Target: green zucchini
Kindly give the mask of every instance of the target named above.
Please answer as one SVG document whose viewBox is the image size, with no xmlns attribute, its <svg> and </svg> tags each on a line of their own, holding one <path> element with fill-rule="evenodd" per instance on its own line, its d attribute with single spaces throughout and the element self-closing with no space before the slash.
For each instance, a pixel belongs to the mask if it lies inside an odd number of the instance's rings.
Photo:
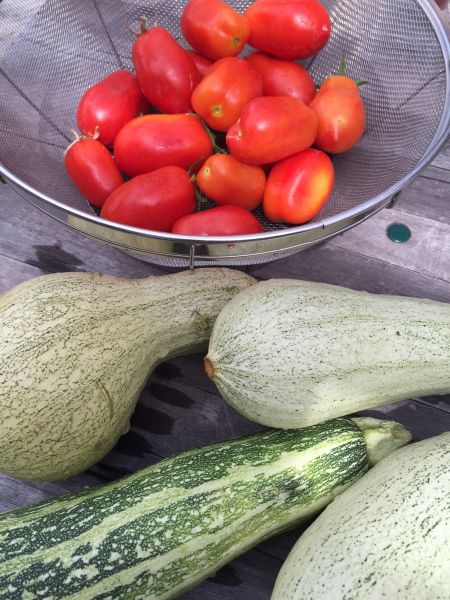
<svg viewBox="0 0 450 600">
<path fill-rule="evenodd" d="M 171 356 L 195 352 L 207 345 L 214 321 L 221 309 L 237 292 L 254 283 L 254 279 L 243 273 L 226 269 L 205 269 L 137 280 L 126 279 L 91 273 L 66 273 L 43 276 L 24 283 L 0 296 L 0 471 L 20 479 L 48 480 L 65 478 L 80 472 L 101 459 L 128 428 L 129 420 L 142 389 L 155 366 Z"/>
<path fill-rule="evenodd" d="M 333 501 L 300 538 L 290 553 L 279 574 L 271 600 L 448 600 L 450 596 L 450 432 L 398 450 L 382 461 L 358 482 Z"/>
<path fill-rule="evenodd" d="M 259 283 L 237 295 L 223 310 L 215 322 L 204 367 L 226 401 L 247 418 L 267 426 L 285 428 L 302 427 L 369 408 L 418 396 L 450 393 L 450 304 L 412 298 L 369 294 L 330 285 L 292 280 L 272 280 Z"/>
<path fill-rule="evenodd" d="M 293 526 L 321 509 L 346 487 L 365 473 L 373 456 L 378 458 L 409 441 L 410 435 L 402 426 L 389 421 L 357 420 L 342 418 L 301 430 L 269 430 L 247 437 L 185 452 L 104 487 L 66 496 L 35 506 L 5 513 L 0 519 L 0 599 L 5 600 L 47 599 L 160 600 L 175 598 L 209 576 L 231 559 L 270 536 Z"/>
</svg>

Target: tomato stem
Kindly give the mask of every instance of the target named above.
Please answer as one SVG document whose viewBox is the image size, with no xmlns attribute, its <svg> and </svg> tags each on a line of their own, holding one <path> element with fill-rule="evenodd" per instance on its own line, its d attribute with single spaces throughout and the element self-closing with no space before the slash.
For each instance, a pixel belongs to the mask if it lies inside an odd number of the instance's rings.
<svg viewBox="0 0 450 600">
<path fill-rule="evenodd" d="M 343 76 L 347 76 L 347 64 L 345 50 L 343 50 L 342 57 L 338 72 L 338 75 Z"/>
<path fill-rule="evenodd" d="M 147 21 L 146 17 L 142 16 L 140 18 L 140 26 L 139 31 L 136 31 L 130 27 L 128 27 L 128 30 L 137 38 L 139 37 L 147 31 Z"/>
<path fill-rule="evenodd" d="M 199 204 L 205 204 L 209 201 L 208 200 L 203 194 L 200 190 L 196 184 L 194 190 L 194 191 L 196 202 Z"/>
<path fill-rule="evenodd" d="M 205 130 L 208 134 L 210 138 L 214 151 L 217 152 L 223 153 L 223 150 L 218 146 L 216 137 L 215 133 L 211 130 L 201 116 L 196 113 L 191 112 L 193 113 L 186 113 L 197 118 L 200 122 Z"/>
<path fill-rule="evenodd" d="M 353 79 L 348 76 L 347 71 L 347 63 L 346 54 L 345 50 L 343 50 L 342 57 L 338 71 L 338 76 L 348 77 L 349 79 Z M 358 87 L 360 87 L 369 83 L 368 81 L 364 80 L 359 80 L 354 82 Z M 316 89 L 320 89 L 321 86 L 323 82 L 319 84 L 315 83 Z"/>
<path fill-rule="evenodd" d="M 65 156 L 71 147 L 77 143 L 82 139 L 83 139 L 83 136 L 79 136 L 81 135 L 74 129 L 71 129 L 71 133 L 73 134 L 75 139 L 71 142 L 69 146 L 65 149 L 64 153 L 64 157 Z"/>
<path fill-rule="evenodd" d="M 194 171 L 196 168 L 200 163 L 205 161 L 205 157 L 203 156 L 202 156 L 192 163 L 193 164 L 189 167 L 188 172 L 189 175 L 195 177 Z"/>
</svg>

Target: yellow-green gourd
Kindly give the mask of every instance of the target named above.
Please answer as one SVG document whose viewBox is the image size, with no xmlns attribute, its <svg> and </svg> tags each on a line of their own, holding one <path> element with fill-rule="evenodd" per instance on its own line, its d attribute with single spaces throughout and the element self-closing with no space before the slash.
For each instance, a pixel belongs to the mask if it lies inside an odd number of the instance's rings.
<svg viewBox="0 0 450 600">
<path fill-rule="evenodd" d="M 222 311 L 214 326 L 205 363 L 206 370 L 227 402 L 249 419 L 271 427 L 290 428 L 306 426 L 373 407 L 418 396 L 450 393 L 450 304 L 422 299 L 364 293 L 326 284 L 282 279 L 261 282 L 237 295 Z"/>
<path fill-rule="evenodd" d="M 206 269 L 138 280 L 132 280 L 90 273 L 66 273 L 43 276 L 21 284 L 0 296 L 0 471 L 20 479 L 49 480 L 69 477 L 82 471 L 101 459 L 127 429 L 138 398 L 150 374 L 157 364 L 170 357 L 199 351 L 207 344 L 214 322 L 219 312 L 234 295 L 254 283 L 254 279 L 242 272 L 225 269 Z"/>
</svg>

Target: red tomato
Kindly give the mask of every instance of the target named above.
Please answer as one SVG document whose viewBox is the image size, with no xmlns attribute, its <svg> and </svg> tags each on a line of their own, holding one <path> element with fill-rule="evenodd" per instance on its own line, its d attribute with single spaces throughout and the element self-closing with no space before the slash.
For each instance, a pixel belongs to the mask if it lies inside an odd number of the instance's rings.
<svg viewBox="0 0 450 600">
<path fill-rule="evenodd" d="M 96 207 L 101 207 L 111 193 L 123 183 L 123 178 L 115 161 L 104 145 L 95 138 L 81 138 L 72 143 L 67 149 L 64 155 L 64 161 L 67 172 L 85 198 Z"/>
<path fill-rule="evenodd" d="M 98 126 L 99 135 L 98 140 L 107 146 L 112 147 L 117 134 L 126 123 L 140 114 L 148 111 L 150 107 L 146 99 L 143 95 L 136 77 L 130 72 L 123 70 L 119 70 L 112 73 L 104 79 L 91 87 L 85 92 L 80 101 L 77 112 L 77 122 L 82 133 L 86 136 L 93 136 Z"/>
<path fill-rule="evenodd" d="M 266 180 L 264 170 L 260 167 L 247 165 L 239 161 L 230 155 L 224 154 L 215 154 L 207 159 L 198 173 L 196 179 L 198 187 L 210 198 L 220 205 L 231 205 L 240 206 L 249 210 L 254 210 L 262 201 Z"/>
<path fill-rule="evenodd" d="M 247 104 L 238 122 L 230 128 L 225 139 L 230 152 L 239 160 L 249 164 L 265 164 L 275 162 L 301 151 L 311 146 L 316 136 L 317 130 L 317 118 L 313 110 L 299 100 L 286 96 L 256 98 Z"/>
<path fill-rule="evenodd" d="M 115 158 L 122 171 L 131 177 L 152 171 L 164 166 L 177 166 L 188 169 L 197 163 L 199 168 L 202 161 L 212 154 L 213 150 L 211 139 L 198 118 L 193 115 L 164 115 L 156 114 L 138 117 L 126 124 L 117 136 L 114 147 Z"/>
<path fill-rule="evenodd" d="M 363 136 L 365 128 L 365 114 L 364 105 L 357 86 L 354 81 L 344 76 L 333 76 L 324 82 L 315 99 L 311 102 L 310 107 L 316 114 L 318 118 L 318 130 L 314 145 L 326 152 L 335 154 L 345 152 L 355 145 Z"/>
<path fill-rule="evenodd" d="M 192 50 L 187 50 L 188 53 L 192 58 L 195 64 L 200 75 L 201 79 L 207 75 L 213 65 L 213 61 L 203 56 Z"/>
<path fill-rule="evenodd" d="M 179 219 L 172 227 L 172 233 L 193 236 L 227 236 L 243 235 L 255 233 L 260 233 L 263 229 L 260 223 L 250 211 L 238 206 L 224 205 L 185 216 Z"/>
<path fill-rule="evenodd" d="M 246 43 L 250 34 L 250 28 L 249 23 L 245 16 L 239 14 L 230 6 L 221 0 L 190 0 L 184 9 L 181 19 L 181 27 L 183 35 L 190 45 L 203 55 L 213 60 L 217 60 L 221 58 L 238 55 Z"/>
<path fill-rule="evenodd" d="M 169 232 L 174 223 L 180 218 L 195 210 L 195 201 L 194 186 L 185 170 L 175 166 L 168 166 L 136 177 L 124 183 L 111 194 L 103 206 L 101 213 L 102 218 L 124 224 L 151 230 Z"/>
<path fill-rule="evenodd" d="M 290 60 L 305 59 L 318 53 L 325 45 L 331 33 L 331 21 L 326 9 L 316 0 L 259 0 L 248 8 L 245 14 L 250 23 L 251 33 L 248 43 L 255 48 L 282 59 Z"/>
<path fill-rule="evenodd" d="M 178 44 L 168 31 L 159 27 L 154 27 L 141 34 L 135 42 L 132 49 L 132 59 L 141 88 L 146 98 L 161 112 L 173 114 L 178 113 L 192 112 L 191 103 L 191 95 L 201 78 L 193 59 L 186 50 Z"/>
<path fill-rule="evenodd" d="M 315 149 L 307 149 L 280 162 L 274 166 L 268 178 L 263 203 L 264 213 L 269 220 L 275 222 L 283 222 L 293 224 L 301 224 L 310 220 L 319 213 L 328 200 L 332 192 L 334 181 L 334 169 L 330 158 L 325 153 Z"/>
<path fill-rule="evenodd" d="M 192 95 L 192 105 L 194 109 L 205 121 L 210 127 L 216 130 L 225 132 L 238 120 L 243 109 L 250 100 L 262 95 L 263 90 L 261 76 L 246 60 L 231 57 L 222 59 L 216 62 L 210 71 L 199 84 Z"/>
<path fill-rule="evenodd" d="M 301 65 L 290 61 L 280 60 L 258 52 L 247 55 L 246 60 L 258 71 L 261 76 L 263 84 L 263 94 L 266 96 L 290 96 L 302 100 L 305 104 L 309 104 L 316 94 L 315 82 L 307 70 Z"/>
</svg>

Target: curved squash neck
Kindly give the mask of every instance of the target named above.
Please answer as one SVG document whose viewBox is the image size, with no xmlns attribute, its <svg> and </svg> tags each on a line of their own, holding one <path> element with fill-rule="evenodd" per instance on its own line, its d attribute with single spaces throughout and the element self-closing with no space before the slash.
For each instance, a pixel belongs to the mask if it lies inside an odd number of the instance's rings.
<svg viewBox="0 0 450 600">
<path fill-rule="evenodd" d="M 253 284 L 255 280 L 244 273 L 226 269 L 205 269 L 140 280 L 123 279 L 91 273 L 67 273 L 44 276 L 20 285 L 3 295 L 0 300 L 0 362 L 5 380 L 0 388 L 0 470 L 20 479 L 48 480 L 64 478 L 80 472 L 103 457 L 127 428 L 136 403 L 149 376 L 157 364 L 170 357 L 200 351 L 205 348 L 218 314 L 237 293 Z"/>
</svg>

